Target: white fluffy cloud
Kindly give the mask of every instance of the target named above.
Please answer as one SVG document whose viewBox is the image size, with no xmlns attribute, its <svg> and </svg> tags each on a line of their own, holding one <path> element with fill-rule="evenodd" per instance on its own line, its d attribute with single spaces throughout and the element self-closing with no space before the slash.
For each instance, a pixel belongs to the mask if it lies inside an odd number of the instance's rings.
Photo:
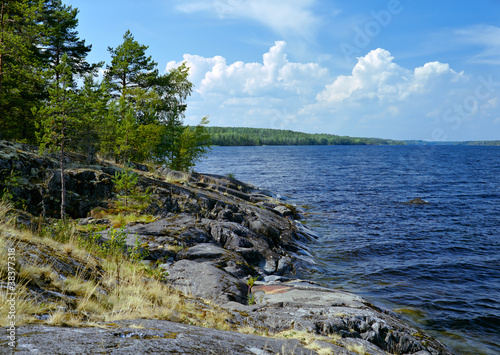
<svg viewBox="0 0 500 355">
<path fill-rule="evenodd" d="M 353 69 L 351 76 L 339 76 L 333 83 L 326 86 L 325 90 L 318 94 L 317 100 L 321 102 L 336 103 L 346 100 L 352 101 L 375 100 L 388 103 L 403 101 L 413 94 L 424 94 L 433 90 L 440 83 L 455 82 L 463 79 L 463 73 L 456 73 L 446 64 L 435 62 L 426 63 L 424 66 L 416 68 L 412 71 L 402 67 L 393 62 L 394 58 L 388 51 L 379 48 L 370 52 L 366 56 L 358 58 L 358 62 Z"/>
<path fill-rule="evenodd" d="M 178 10 L 189 13 L 204 11 L 212 12 L 221 19 L 228 18 L 246 18 L 258 22 L 271 29 L 281 36 L 286 37 L 290 35 L 296 35 L 307 38 L 312 37 L 320 21 L 313 13 L 310 9 L 316 0 L 289 0 L 285 1 L 275 0 L 215 0 L 209 1 L 193 0 L 185 1 L 177 6 Z"/>
<path fill-rule="evenodd" d="M 234 97 L 254 97 L 270 95 L 274 96 L 305 95 L 315 95 L 316 91 L 329 77 L 328 70 L 315 63 L 300 63 L 290 62 L 285 51 L 286 45 L 285 41 L 277 41 L 263 57 L 262 63 L 245 63 L 240 61 L 230 64 L 226 62 L 225 58 L 218 56 L 211 58 L 205 58 L 195 55 L 184 54 L 184 60 L 190 69 L 190 78 L 195 84 L 200 95 L 213 94 L 222 94 Z M 177 62 L 168 62 L 167 70 L 177 65 Z"/>
<path fill-rule="evenodd" d="M 289 61 L 286 52 L 286 43 L 278 40 L 263 57 L 262 62 L 246 63 L 240 61 L 228 64 L 226 59 L 220 56 L 209 58 L 188 54 L 184 55 L 184 60 L 190 69 L 190 80 L 195 84 L 196 92 L 192 99 L 195 107 L 203 108 L 206 114 L 211 115 L 213 124 L 228 125 L 240 125 L 283 128 L 295 120 L 295 113 L 304 105 L 313 100 L 317 93 L 331 79 L 328 70 L 315 63 L 299 63 Z M 167 71 L 180 64 L 176 62 L 168 62 Z"/>
</svg>

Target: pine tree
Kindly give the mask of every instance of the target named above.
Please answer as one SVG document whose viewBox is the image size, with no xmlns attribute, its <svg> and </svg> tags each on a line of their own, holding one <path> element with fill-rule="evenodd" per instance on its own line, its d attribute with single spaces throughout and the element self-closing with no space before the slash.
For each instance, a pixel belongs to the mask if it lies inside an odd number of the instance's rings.
<svg viewBox="0 0 500 355">
<path fill-rule="evenodd" d="M 113 180 L 114 184 L 114 188 L 117 192 L 122 193 L 119 197 L 124 198 L 125 204 L 125 208 L 129 207 L 128 206 L 128 201 L 129 197 L 135 188 L 138 182 L 138 175 L 133 172 L 130 167 L 129 168 L 130 163 L 126 163 L 124 169 L 120 171 L 115 173 Z"/>
<path fill-rule="evenodd" d="M 71 67 L 74 74 L 83 75 L 90 72 L 95 66 L 88 63 L 85 59 L 87 55 L 91 50 L 92 45 L 85 45 L 85 40 L 80 39 L 76 30 L 78 23 L 77 15 L 79 9 L 74 9 L 70 6 L 63 5 L 61 0 L 44 0 L 42 19 L 45 29 L 45 33 L 42 45 L 42 51 L 44 59 L 55 71 L 54 81 L 58 82 L 61 74 L 57 69 L 64 54 L 68 55 L 67 62 Z"/>
<path fill-rule="evenodd" d="M 41 143 L 40 150 L 59 151 L 60 155 L 61 181 L 61 219 L 65 219 L 65 209 L 66 195 L 64 175 L 65 169 L 64 159 L 66 146 L 74 136 L 79 133 L 74 129 L 81 123 L 78 117 L 77 96 L 76 87 L 68 57 L 65 53 L 61 58 L 59 65 L 52 72 L 54 75 L 56 70 L 60 75 L 59 83 L 54 81 L 49 89 L 49 99 L 46 105 L 36 112 L 41 117 L 39 139 Z"/>
<path fill-rule="evenodd" d="M 139 44 L 128 30 L 123 37 L 123 43 L 116 48 L 107 48 L 111 54 L 111 65 L 107 67 L 106 79 L 110 84 L 113 94 L 116 98 L 111 108 L 108 123 L 115 128 L 112 136 L 108 134 L 106 139 L 105 150 L 109 152 L 112 145 L 114 153 L 123 161 L 131 159 L 143 160 L 149 157 L 154 147 L 152 146 L 158 139 L 161 128 L 157 125 L 155 114 L 159 95 L 152 89 L 158 76 L 158 72 L 155 68 L 157 64 L 151 58 L 146 56 L 147 46 Z"/>
<path fill-rule="evenodd" d="M 41 9 L 37 2 L 25 0 L 0 0 L 0 139 L 13 139 L 33 143 L 35 139 L 35 118 L 31 110 L 38 106 L 45 95 L 46 80 L 43 74 L 43 64 L 40 59 L 38 45 L 41 40 L 40 34 L 43 33 L 39 20 Z"/>
<path fill-rule="evenodd" d="M 146 89 L 151 86 L 151 82 L 157 77 L 159 71 L 155 68 L 157 64 L 153 61 L 151 56 L 147 57 L 145 53 L 149 46 L 139 44 L 128 29 L 123 37 L 123 43 L 116 48 L 108 47 L 111 57 L 111 65 L 107 67 L 107 71 L 106 76 L 115 91 L 115 95 L 125 97 L 133 92 L 129 89 L 138 88 Z"/>
<path fill-rule="evenodd" d="M 101 82 L 96 81 L 97 69 L 95 69 L 90 73 L 86 74 L 83 79 L 83 87 L 79 90 L 78 101 L 78 110 L 80 118 L 79 135 L 73 141 L 71 147 L 75 150 L 87 155 L 88 164 L 95 158 L 96 154 L 101 148 L 101 141 L 105 138 L 107 129 L 106 124 L 106 119 L 109 112 L 108 105 L 110 101 L 109 89 L 109 85 L 105 80 Z"/>
</svg>

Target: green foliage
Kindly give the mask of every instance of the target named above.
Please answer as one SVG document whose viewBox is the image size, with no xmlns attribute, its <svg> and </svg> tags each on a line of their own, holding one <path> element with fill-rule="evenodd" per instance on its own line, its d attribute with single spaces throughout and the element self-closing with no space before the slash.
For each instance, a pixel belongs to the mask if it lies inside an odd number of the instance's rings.
<svg viewBox="0 0 500 355">
<path fill-rule="evenodd" d="M 41 230 L 40 234 L 42 237 L 51 238 L 58 242 L 62 243 L 66 243 L 72 241 L 76 236 L 76 232 L 74 226 L 69 221 L 65 220 L 60 220 L 50 225 L 45 225 Z"/>
<path fill-rule="evenodd" d="M 167 281 L 167 277 L 169 276 L 169 273 L 165 270 L 159 267 L 159 260 L 155 263 L 157 264 L 152 267 L 145 267 L 144 270 L 147 274 L 149 276 L 161 282 L 163 282 Z"/>
<path fill-rule="evenodd" d="M 124 261 L 124 257 L 123 256 L 126 250 L 126 240 L 127 234 L 123 226 L 120 230 L 112 229 L 108 231 L 108 235 L 109 239 L 102 244 L 102 250 L 105 257 L 112 260 L 116 266 L 116 277 L 118 285 L 120 284 L 120 276 L 121 266 Z M 119 287 L 116 288 L 119 290 Z"/>
<path fill-rule="evenodd" d="M 99 243 L 99 239 L 102 238 L 100 234 L 94 231 L 89 232 L 91 233 L 84 234 L 80 234 L 77 239 L 77 242 L 80 247 L 83 248 L 91 253 L 98 254 L 96 255 L 101 255 L 102 251 L 102 249 Z"/>
<path fill-rule="evenodd" d="M 130 195 L 132 191 L 134 191 L 138 182 L 138 175 L 131 170 L 127 165 L 125 168 L 120 171 L 115 172 L 113 179 L 114 185 L 115 190 L 120 193 L 119 197 L 124 199 L 125 203 L 125 207 L 128 207 L 128 200 Z"/>
<path fill-rule="evenodd" d="M 60 154 L 61 182 L 61 210 L 60 215 L 63 220 L 65 217 L 65 204 L 64 161 L 64 157 L 66 144 L 72 140 L 78 133 L 78 127 L 81 123 L 78 112 L 78 103 L 75 83 L 72 70 L 69 64 L 69 59 L 68 55 L 64 54 L 60 62 L 50 73 L 59 73 L 59 80 L 52 83 L 49 89 L 49 101 L 41 108 L 37 112 L 41 120 L 37 126 L 41 129 L 37 134 L 40 141 L 40 149 L 42 152 L 47 149 L 51 151 L 59 150 Z"/>
<path fill-rule="evenodd" d="M 149 251 L 147 249 L 147 243 L 145 247 L 142 246 L 140 242 L 138 236 L 136 236 L 134 246 L 130 251 L 130 257 L 131 261 L 135 262 L 139 262 L 145 258 L 149 255 Z"/>
<path fill-rule="evenodd" d="M 138 203 L 138 208 L 144 208 L 148 206 L 151 202 L 151 195 L 152 197 L 151 187 L 147 187 L 145 191 L 141 191 L 137 188 L 133 189 L 131 192 L 131 199 L 137 203 Z"/>
<path fill-rule="evenodd" d="M 62 73 L 60 67 L 63 55 L 67 56 L 66 61 L 74 73 L 83 74 L 89 71 L 93 66 L 88 64 L 85 59 L 92 46 L 85 46 L 85 41 L 78 39 L 76 28 L 78 24 L 77 15 L 78 11 L 62 4 L 61 0 L 44 0 L 38 1 L 16 0 L 2 0 L 0 4 L 1 8 L 0 15 L 0 139 L 12 139 L 32 143 L 38 143 L 36 133 L 37 113 L 40 107 L 44 106 L 49 94 L 49 89 L 52 82 L 58 82 Z"/>
<path fill-rule="evenodd" d="M 35 142 L 35 116 L 32 111 L 45 97 L 46 78 L 43 73 L 44 66 L 37 44 L 40 44 L 40 33 L 45 32 L 39 21 L 42 10 L 38 2 L 21 0 L 1 0 L 0 23 L 0 139 L 13 139 L 30 143 Z"/>
<path fill-rule="evenodd" d="M 271 129 L 251 128 L 227 127 L 206 127 L 207 133 L 211 136 L 213 145 L 226 146 L 250 146 L 273 145 L 389 145 L 399 145 L 404 142 L 385 139 L 371 138 L 357 138 L 327 134 L 310 134 L 286 130 Z"/>
<path fill-rule="evenodd" d="M 247 285 L 249 286 L 248 291 L 247 300 L 249 305 L 257 304 L 256 303 L 255 295 L 251 292 L 252 288 L 254 285 L 255 281 L 257 281 L 259 277 L 260 276 L 256 276 L 254 277 L 250 277 L 247 281 Z"/>
<path fill-rule="evenodd" d="M 141 87 L 148 87 L 158 74 L 158 70 L 154 67 L 158 64 L 153 61 L 151 57 L 147 57 L 145 53 L 149 46 L 139 44 L 128 29 L 123 37 L 123 43 L 116 48 L 108 47 L 111 57 L 111 65 L 108 65 L 106 76 L 118 96 L 126 96 L 131 93 L 126 89 Z"/>
<path fill-rule="evenodd" d="M 16 171 L 12 170 L 11 170 L 10 174 L 0 183 L 5 187 L 0 191 L 0 200 L 7 202 L 12 201 L 14 196 L 13 191 L 11 190 L 19 185 L 19 177 Z"/>
<path fill-rule="evenodd" d="M 58 82 L 53 82 L 49 89 L 49 101 L 35 113 L 42 119 L 38 125 L 40 129 L 38 136 L 41 146 L 42 151 L 46 149 L 51 150 L 63 150 L 65 144 L 73 138 L 77 133 L 77 127 L 80 122 L 78 112 L 76 86 L 71 68 L 68 62 L 68 56 L 64 55 L 61 59 L 60 64 L 50 72 L 54 73 L 58 72 L 60 77 Z"/>
<path fill-rule="evenodd" d="M 200 124 L 195 127 L 182 127 L 178 138 L 170 143 L 170 146 L 165 148 L 167 164 L 171 169 L 186 171 L 190 170 L 196 163 L 200 159 L 209 152 L 211 139 L 206 126 L 209 122 L 207 117 L 204 117 L 200 123 Z"/>
<path fill-rule="evenodd" d="M 161 76 L 152 57 L 146 54 L 148 47 L 137 42 L 129 30 L 124 34 L 122 44 L 114 48 L 108 47 L 111 58 L 103 81 L 97 81 L 97 69 L 103 64 L 90 64 L 85 60 L 91 46 L 77 36 L 78 10 L 63 4 L 62 0 L 29 1 L 25 0 L 0 1 L 0 139 L 12 139 L 39 144 L 42 151 L 61 151 L 61 218 L 65 217 L 64 152 L 68 149 L 86 154 L 89 164 L 98 154 L 124 162 L 131 160 L 138 161 L 153 161 L 186 171 L 208 151 L 209 137 L 204 126 L 209 122 L 205 117 L 197 127 L 186 127 L 183 122 L 187 99 L 192 92 L 194 86 L 188 79 L 189 69 L 185 63 Z M 76 86 L 77 79 L 83 79 L 83 85 Z"/>
<path fill-rule="evenodd" d="M 112 133 L 115 138 L 113 142 L 114 150 L 115 154 L 125 162 L 131 159 L 135 145 L 133 144 L 138 125 L 136 122 L 133 109 L 122 95 L 115 104 L 110 113 L 115 116 L 111 118 L 116 122 Z"/>
<path fill-rule="evenodd" d="M 255 295 L 252 293 L 248 295 L 248 305 L 252 305 L 256 304 L 256 302 Z"/>
<path fill-rule="evenodd" d="M 15 207 L 19 207 L 24 208 L 26 207 L 26 200 L 18 198 L 14 199 L 15 195 L 14 190 L 21 186 L 22 178 L 18 171 L 11 170 L 9 174 L 4 179 L 0 184 L 4 186 L 0 191 L 0 200 L 7 202 L 12 202 Z"/>
<path fill-rule="evenodd" d="M 106 121 L 108 114 L 108 106 L 111 99 L 109 92 L 109 84 L 105 81 L 99 82 L 95 80 L 97 73 L 97 68 L 83 76 L 83 85 L 78 92 L 78 111 L 80 119 L 80 123 L 78 129 L 79 134 L 75 136 L 71 143 L 71 148 L 87 156 L 88 163 L 95 158 L 96 154 L 101 148 L 101 143 L 110 131 Z"/>
<path fill-rule="evenodd" d="M 259 277 L 260 276 L 254 276 L 256 277 L 251 277 L 247 280 L 247 284 L 249 287 L 250 288 L 254 286 L 256 280 L 257 281 Z"/>
<path fill-rule="evenodd" d="M 58 83 L 61 74 L 57 68 L 61 61 L 63 55 L 67 56 L 66 62 L 71 68 L 72 72 L 80 74 L 84 74 L 91 71 L 93 67 L 85 59 L 87 55 L 91 50 L 91 45 L 85 45 L 85 40 L 80 39 L 76 30 L 78 23 L 77 17 L 78 11 L 70 6 L 63 5 L 61 0 L 44 0 L 41 14 L 41 18 L 45 30 L 40 48 L 43 60 L 51 67 L 56 67 L 52 79 Z"/>
<path fill-rule="evenodd" d="M 112 229 L 108 231 L 108 235 L 109 239 L 103 243 L 102 247 L 103 255 L 105 256 L 109 256 L 117 258 L 122 256 L 126 250 L 126 240 L 127 234 L 123 226 L 119 229 Z"/>
</svg>

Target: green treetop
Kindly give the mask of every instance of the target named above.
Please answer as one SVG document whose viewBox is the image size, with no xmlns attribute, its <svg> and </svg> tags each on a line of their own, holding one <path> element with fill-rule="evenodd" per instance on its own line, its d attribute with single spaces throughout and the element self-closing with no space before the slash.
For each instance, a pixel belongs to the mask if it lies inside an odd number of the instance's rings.
<svg viewBox="0 0 500 355">
<path fill-rule="evenodd" d="M 68 55 L 67 62 L 71 67 L 74 74 L 82 75 L 91 71 L 92 67 L 85 59 L 87 55 L 91 50 L 92 45 L 85 45 L 85 40 L 80 39 L 76 30 L 78 23 L 77 15 L 79 9 L 74 9 L 70 6 L 63 5 L 61 0 L 45 0 L 43 6 L 42 20 L 45 28 L 45 33 L 41 47 L 43 56 L 45 60 L 51 68 L 55 69 L 55 80 L 58 81 L 60 74 L 57 69 L 63 55 Z"/>
<path fill-rule="evenodd" d="M 106 77 L 121 97 L 127 95 L 127 89 L 131 89 L 136 87 L 147 88 L 151 86 L 151 82 L 158 74 L 158 70 L 154 68 L 158 65 L 152 60 L 151 56 L 147 57 L 145 53 L 148 47 L 140 44 L 136 41 L 128 29 L 123 38 L 123 43 L 116 48 L 108 47 L 111 57 L 111 65 L 107 67 Z"/>
</svg>

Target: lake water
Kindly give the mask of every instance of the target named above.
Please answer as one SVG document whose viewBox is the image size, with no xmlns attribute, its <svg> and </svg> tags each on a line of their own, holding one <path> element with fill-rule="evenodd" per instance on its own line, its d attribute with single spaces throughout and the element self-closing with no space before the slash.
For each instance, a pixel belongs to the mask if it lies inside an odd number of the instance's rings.
<svg viewBox="0 0 500 355">
<path fill-rule="evenodd" d="M 333 288 L 340 288 L 360 295 L 379 305 L 397 312 L 404 318 L 435 336 L 460 354 L 500 354 L 500 147 L 446 146 L 265 146 L 261 147 L 214 147 L 209 156 L 195 167 L 195 172 L 225 174 L 231 173 L 238 179 L 278 193 L 291 202 L 306 208 L 306 225 L 322 236 L 309 247 L 323 270 L 302 275 Z M 403 203 L 418 197 L 430 202 L 425 205 L 411 205 Z"/>
</svg>

